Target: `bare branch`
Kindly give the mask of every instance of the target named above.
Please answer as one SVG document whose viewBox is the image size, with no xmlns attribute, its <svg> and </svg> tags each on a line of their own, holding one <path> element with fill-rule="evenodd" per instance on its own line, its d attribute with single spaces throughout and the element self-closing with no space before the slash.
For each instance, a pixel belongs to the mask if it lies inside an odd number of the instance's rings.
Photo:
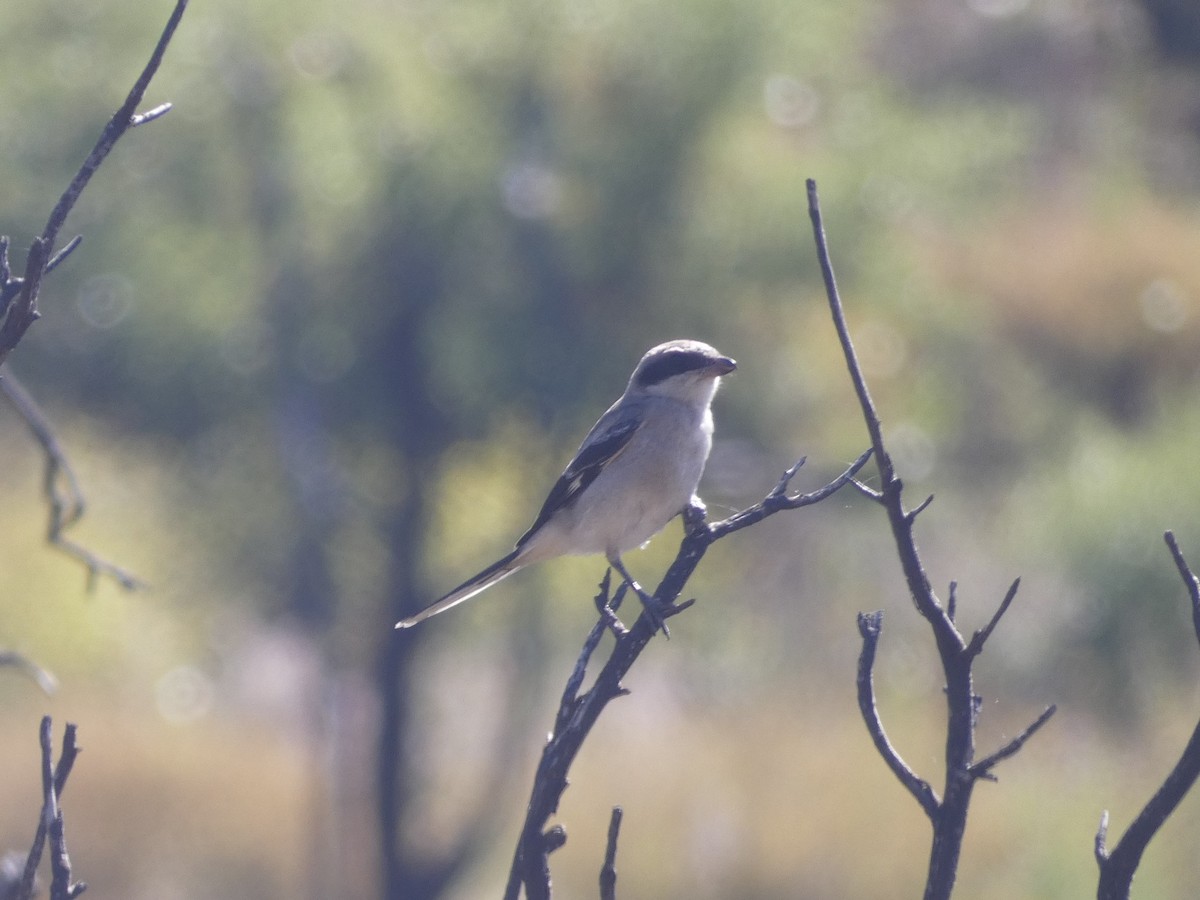
<svg viewBox="0 0 1200 900">
<path fill-rule="evenodd" d="M 971 640 L 963 652 L 970 657 L 978 656 L 982 651 L 985 644 L 1009 608 L 1019 590 L 1020 578 L 1016 578 L 1011 585 L 994 615 L 984 628 L 974 633 Z M 949 617 L 953 620 L 953 614 Z"/>
<path fill-rule="evenodd" d="M 52 673 L 42 668 L 24 656 L 14 651 L 0 651 L 0 667 L 13 667 L 30 678 L 48 695 L 52 695 L 57 689 L 57 680 Z"/>
<path fill-rule="evenodd" d="M 110 577 L 127 591 L 145 587 L 145 583 L 129 571 L 104 559 L 70 538 L 65 532 L 84 515 L 86 501 L 77 477 L 63 448 L 58 440 L 53 427 L 34 399 L 10 370 L 0 380 L 0 391 L 23 420 L 42 449 L 44 457 L 43 494 L 49 510 L 47 540 L 54 546 L 80 561 L 86 568 L 89 588 L 93 587 L 98 576 Z"/>
<path fill-rule="evenodd" d="M 79 750 L 76 744 L 76 726 L 69 722 L 65 729 L 62 752 L 54 771 L 52 789 L 55 798 L 56 810 L 55 815 L 49 826 L 48 832 L 52 878 L 50 892 L 51 900 L 72 900 L 87 891 L 87 883 L 74 881 L 65 837 L 63 813 L 57 806 L 57 800 L 72 769 Z"/>
<path fill-rule="evenodd" d="M 615 888 L 617 879 L 615 863 L 619 833 L 622 821 L 623 813 L 621 807 L 614 807 L 611 815 L 607 838 L 605 860 L 599 876 L 601 900 L 615 900 L 616 894 Z"/>
<path fill-rule="evenodd" d="M 149 110 L 144 113 L 133 115 L 130 120 L 130 128 L 135 127 L 149 123 L 164 115 L 172 109 L 172 104 L 168 102 L 160 105 Z"/>
<path fill-rule="evenodd" d="M 934 495 L 930 494 L 916 507 L 908 511 L 905 515 L 906 519 L 911 523 L 926 509 L 931 505 L 934 500 Z"/>
<path fill-rule="evenodd" d="M 140 117 L 135 116 L 135 109 L 141 102 L 152 78 L 160 66 L 163 56 L 187 5 L 188 0 L 176 0 L 176 5 L 149 59 L 125 100 L 106 125 L 97 142 L 54 207 L 40 236 L 32 240 L 21 285 L 0 326 L 0 365 L 4 361 L 39 315 L 37 303 L 42 276 L 48 271 L 54 244 L 68 216 L 88 183 L 118 141 L 131 126 L 160 117 L 167 110 L 161 106 Z M 64 257 L 74 246 L 69 246 L 59 257 Z M 13 283 L 6 278 L 1 290 Z"/>
<path fill-rule="evenodd" d="M 1192 607 L 1194 632 L 1200 641 L 1200 580 L 1191 569 L 1184 557 L 1172 532 L 1166 531 L 1164 537 L 1189 596 Z"/>
<path fill-rule="evenodd" d="M 860 481 L 855 479 L 850 483 L 857 491 L 872 501 L 883 504 L 883 494 Z"/>
<path fill-rule="evenodd" d="M 875 747 L 898 780 L 914 797 L 929 817 L 934 820 L 939 813 L 940 802 L 931 786 L 914 772 L 903 760 L 888 739 L 878 712 L 873 680 L 873 669 L 877 646 L 882 630 L 882 610 L 870 614 L 862 613 L 858 614 L 858 628 L 863 640 L 862 649 L 859 657 L 857 681 L 859 708 Z"/>
<path fill-rule="evenodd" d="M 56 268 L 80 245 L 83 239 L 81 235 L 76 235 L 57 253 L 46 263 L 45 273 L 51 272 Z"/>
<path fill-rule="evenodd" d="M 29 853 L 19 882 L 10 894 L 11 900 L 30 900 L 34 895 L 35 877 L 48 836 L 50 845 L 52 876 L 50 900 L 71 900 L 84 892 L 88 886 L 81 882 L 73 882 L 63 829 L 63 822 L 59 799 L 79 751 L 76 741 L 76 726 L 68 723 L 64 732 L 63 747 L 57 766 L 53 764 L 52 729 L 52 717 L 44 716 L 39 727 L 43 792 L 43 806 L 33 844 Z"/>
<path fill-rule="evenodd" d="M 1104 813 L 1095 840 L 1095 853 L 1100 871 L 1097 897 L 1101 900 L 1126 900 L 1134 875 L 1148 844 L 1200 777 L 1200 723 L 1198 723 L 1180 757 L 1161 785 L 1132 822 L 1111 853 L 1106 850 L 1108 814 Z M 1191 601 L 1194 627 L 1200 639 L 1200 583 L 1185 559 L 1172 532 L 1168 531 L 1164 537 Z"/>
<path fill-rule="evenodd" d="M 1056 712 L 1056 705 L 1051 704 L 1027 727 L 1008 743 L 990 755 L 968 767 L 972 777 L 995 781 L 995 776 L 990 772 L 997 764 L 1015 755 L 1024 745 Z"/>
<path fill-rule="evenodd" d="M 837 477 L 822 487 L 809 493 L 792 495 L 786 494 L 786 486 L 804 460 L 792 467 L 777 486 L 760 502 L 709 526 L 712 542 L 760 521 L 780 511 L 798 509 L 824 500 L 845 486 L 853 483 L 855 475 L 871 457 L 873 451 L 867 450 Z M 780 491 L 780 485 L 784 485 L 784 490 Z"/>
<path fill-rule="evenodd" d="M 793 478 L 805 464 L 808 458 L 802 456 L 799 460 L 786 470 L 776 485 L 768 495 L 768 499 L 773 499 L 781 497 L 785 495 Z"/>
</svg>

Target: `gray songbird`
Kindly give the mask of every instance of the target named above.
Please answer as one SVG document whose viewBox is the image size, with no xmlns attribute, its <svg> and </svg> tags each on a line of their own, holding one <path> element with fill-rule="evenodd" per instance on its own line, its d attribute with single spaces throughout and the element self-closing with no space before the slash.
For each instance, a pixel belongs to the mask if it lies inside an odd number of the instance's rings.
<svg viewBox="0 0 1200 900">
<path fill-rule="evenodd" d="M 518 540 L 513 551 L 416 614 L 397 623 L 396 628 L 407 628 L 469 599 L 521 568 L 560 556 L 602 554 L 637 594 L 647 597 L 622 564 L 621 554 L 645 543 L 691 503 L 711 449 L 713 422 L 710 406 L 722 377 L 736 370 L 736 362 L 704 342 L 677 339 L 649 349 L 634 369 L 624 393 L 598 420 L 550 492 L 530 529 Z"/>
</svg>

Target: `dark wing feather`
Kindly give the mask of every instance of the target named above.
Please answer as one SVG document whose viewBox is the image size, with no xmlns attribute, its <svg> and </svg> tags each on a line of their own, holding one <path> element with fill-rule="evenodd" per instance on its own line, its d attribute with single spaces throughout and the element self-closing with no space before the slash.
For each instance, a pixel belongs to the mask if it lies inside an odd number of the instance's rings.
<svg viewBox="0 0 1200 900">
<path fill-rule="evenodd" d="M 533 524 L 516 543 L 518 549 L 559 510 L 569 506 L 627 446 L 631 438 L 641 426 L 641 421 L 631 417 L 622 422 L 618 421 L 604 431 L 603 436 L 593 442 L 591 434 L 552 488 Z M 602 420 L 594 431 L 604 424 Z"/>
</svg>

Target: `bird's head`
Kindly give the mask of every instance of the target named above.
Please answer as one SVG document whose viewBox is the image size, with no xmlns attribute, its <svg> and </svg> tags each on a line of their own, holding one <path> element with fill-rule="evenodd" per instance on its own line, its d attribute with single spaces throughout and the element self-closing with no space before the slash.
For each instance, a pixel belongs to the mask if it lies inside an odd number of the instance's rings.
<svg viewBox="0 0 1200 900">
<path fill-rule="evenodd" d="M 732 373 L 737 367 L 736 362 L 705 343 L 693 340 L 673 340 L 654 347 L 643 356 L 631 376 L 629 389 L 672 398 L 685 402 L 707 405 L 711 400 L 722 376 Z"/>
</svg>

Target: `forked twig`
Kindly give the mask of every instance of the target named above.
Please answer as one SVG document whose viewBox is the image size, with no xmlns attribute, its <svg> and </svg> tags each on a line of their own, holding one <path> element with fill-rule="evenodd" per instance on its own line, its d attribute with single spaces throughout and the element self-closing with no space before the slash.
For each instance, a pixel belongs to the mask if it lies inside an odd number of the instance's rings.
<svg viewBox="0 0 1200 900">
<path fill-rule="evenodd" d="M 1135 818 L 1111 852 L 1107 848 L 1109 816 L 1107 811 L 1103 812 L 1094 843 L 1094 853 L 1100 872 L 1097 895 L 1098 900 L 1126 900 L 1136 871 L 1146 847 L 1200 777 L 1200 723 L 1198 723 L 1176 764 L 1165 778 L 1162 784 Z M 1193 624 L 1196 637 L 1200 641 L 1200 581 L 1187 563 L 1172 532 L 1166 531 L 1164 538 L 1189 596 L 1193 613 Z"/>
<path fill-rule="evenodd" d="M 52 878 L 50 892 L 51 900 L 73 900 L 87 889 L 86 883 L 73 881 L 70 861 L 66 846 L 62 813 L 59 800 L 79 752 L 76 740 L 76 725 L 68 723 L 65 729 L 62 748 L 57 765 L 53 763 L 52 720 L 48 715 L 41 720 L 39 731 L 43 793 L 43 806 L 33 844 L 29 853 L 20 879 L 9 894 L 10 900 L 30 900 L 34 895 L 34 881 L 44 848 L 49 841 Z"/>
<path fill-rule="evenodd" d="M 164 104 L 138 117 L 135 112 L 160 65 L 165 51 L 186 8 L 188 0 L 176 0 L 176 4 L 147 63 L 124 101 L 106 125 L 96 143 L 53 209 L 40 235 L 32 241 L 27 257 L 24 276 L 0 326 L 0 365 L 40 315 L 37 303 L 41 280 L 45 273 L 71 250 L 78 241 L 73 241 L 58 257 L 50 258 L 53 247 L 68 216 L 92 177 L 120 138 L 132 127 L 158 118 L 170 108 L 170 104 Z M 12 282 L 6 278 L 2 291 Z"/>
</svg>

